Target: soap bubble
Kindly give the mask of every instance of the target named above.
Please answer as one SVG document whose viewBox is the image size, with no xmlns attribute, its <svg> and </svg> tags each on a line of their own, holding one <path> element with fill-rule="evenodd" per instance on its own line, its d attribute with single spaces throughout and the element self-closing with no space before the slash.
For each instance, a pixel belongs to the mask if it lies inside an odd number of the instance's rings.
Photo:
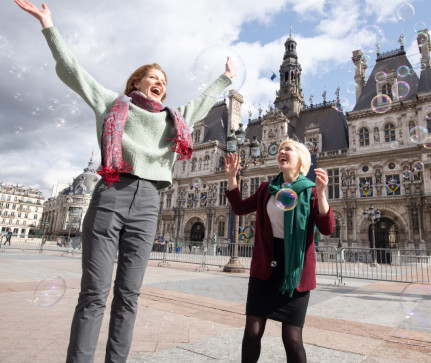
<svg viewBox="0 0 431 363">
<path fill-rule="evenodd" d="M 402 174 L 405 179 L 406 179 L 410 178 L 411 174 L 411 171 L 409 169 L 405 169 Z"/>
<path fill-rule="evenodd" d="M 56 277 L 47 279 L 40 281 L 35 290 L 34 295 L 33 302 L 38 305 L 44 307 L 48 307 L 53 305 L 60 301 L 64 295 L 66 290 L 66 282 L 62 277 L 58 276 Z"/>
<path fill-rule="evenodd" d="M 396 72 L 399 77 L 405 77 L 409 75 L 410 73 L 410 68 L 408 66 L 404 65 L 398 67 Z"/>
<path fill-rule="evenodd" d="M 382 45 L 385 41 L 385 35 L 383 31 L 379 26 L 375 25 L 368 25 L 359 30 L 356 38 L 363 53 L 372 53 L 376 52 L 377 48 L 376 49 L 376 44 Z"/>
<path fill-rule="evenodd" d="M 350 103 L 348 99 L 344 97 L 340 97 L 334 101 L 333 105 L 332 105 L 335 110 L 339 112 L 342 112 L 346 110 L 350 105 Z"/>
<path fill-rule="evenodd" d="M 276 194 L 275 198 L 276 206 L 281 209 L 285 211 L 289 211 L 295 208 L 298 202 L 298 200 L 297 195 L 295 191 L 289 188 L 284 188 L 280 190 Z"/>
<path fill-rule="evenodd" d="M 54 98 L 50 98 L 47 103 L 47 108 L 52 111 L 56 110 L 60 105 L 60 101 L 58 99 Z"/>
<path fill-rule="evenodd" d="M 413 163 L 413 170 L 416 172 L 420 172 L 424 170 L 424 163 L 421 161 L 417 161 Z"/>
<path fill-rule="evenodd" d="M 31 114 L 34 116 L 36 116 L 40 115 L 40 114 L 43 109 L 41 107 L 37 106 L 32 106 L 31 110 Z"/>
<path fill-rule="evenodd" d="M 403 2 L 397 9 L 397 17 L 399 20 L 406 21 L 411 19 L 415 15 L 415 11 L 414 6 L 407 2 Z"/>
<path fill-rule="evenodd" d="M 17 135 L 22 135 L 24 132 L 24 128 L 22 126 L 18 125 L 14 127 L 14 133 Z"/>
<path fill-rule="evenodd" d="M 414 24 L 414 32 L 417 33 L 420 31 L 427 29 L 426 23 L 423 21 L 419 21 Z"/>
<path fill-rule="evenodd" d="M 81 123 L 81 112 L 79 108 L 73 105 L 67 104 L 63 104 L 54 110 L 54 115 L 53 122 L 56 128 L 67 129 L 73 129 L 79 127 Z"/>
<path fill-rule="evenodd" d="M 67 43 L 72 44 L 78 44 L 80 40 L 79 37 L 78 33 L 71 31 L 66 33 L 65 36 Z"/>
<path fill-rule="evenodd" d="M 410 129 L 410 130 L 409 136 L 410 135 L 409 139 L 414 143 L 419 144 L 423 143 L 423 142 L 428 136 L 428 132 L 426 128 L 421 126 L 417 126 Z"/>
<path fill-rule="evenodd" d="M 385 72 L 381 71 L 381 72 L 376 73 L 375 77 L 375 81 L 378 83 L 382 83 L 386 82 L 387 78 L 387 74 Z"/>
<path fill-rule="evenodd" d="M 398 97 L 400 99 L 404 98 L 409 94 L 410 88 L 409 84 L 406 82 L 400 81 L 402 82 L 397 82 L 393 84 L 392 89 L 392 93 L 394 97 Z"/>
<path fill-rule="evenodd" d="M 400 306 L 406 318 L 410 323 L 423 328 L 427 328 L 431 327 L 431 284 L 423 282 L 415 282 L 407 285 L 400 294 Z"/>
<path fill-rule="evenodd" d="M 198 188 L 200 188 L 202 184 L 202 180 L 199 178 L 194 178 L 192 181 L 192 183 L 193 187 Z"/>
<path fill-rule="evenodd" d="M 390 142 L 390 147 L 393 149 L 395 149 L 399 147 L 399 142 L 395 140 Z"/>
<path fill-rule="evenodd" d="M 372 99 L 371 103 L 371 107 L 375 113 L 384 113 L 388 111 L 391 107 L 392 101 L 390 97 L 388 95 L 384 94 L 379 94 Z"/>
<path fill-rule="evenodd" d="M 423 141 L 423 147 L 427 149 L 431 149 L 431 136 L 427 136 Z"/>
<path fill-rule="evenodd" d="M 225 64 L 228 56 L 234 61 L 236 77 L 231 79 L 232 83 L 229 87 L 229 90 L 232 89 L 238 92 L 244 84 L 247 75 L 245 64 L 241 56 L 236 51 L 229 47 L 225 46 L 213 46 L 203 50 L 195 59 L 192 69 L 192 80 L 197 86 L 200 91 L 204 91 L 218 76 L 224 72 L 225 68 Z M 207 96 L 218 98 L 223 98 L 223 95 L 215 94 L 209 94 L 207 90 Z"/>
</svg>

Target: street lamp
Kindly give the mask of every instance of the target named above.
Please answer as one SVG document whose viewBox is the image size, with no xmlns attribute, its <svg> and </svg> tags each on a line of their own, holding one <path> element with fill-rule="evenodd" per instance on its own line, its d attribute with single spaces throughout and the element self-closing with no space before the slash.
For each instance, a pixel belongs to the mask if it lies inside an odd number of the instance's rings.
<svg viewBox="0 0 431 363">
<path fill-rule="evenodd" d="M 238 257 L 238 245 L 239 215 L 234 215 L 234 226 L 233 247 L 230 259 L 223 269 L 224 272 L 244 272 L 244 268 L 241 264 Z M 232 129 L 230 134 L 227 138 L 227 152 L 232 153 L 237 152 L 241 159 L 241 149 L 244 144 L 246 134 L 242 127 L 242 124 L 239 124 L 239 129 L 235 131 Z M 243 171 L 247 169 L 251 163 L 257 164 L 256 159 L 261 156 L 261 147 L 255 136 L 254 139 L 250 144 L 251 152 L 251 159 L 247 162 L 242 163 L 240 158 L 241 166 L 236 176 L 241 196 L 242 194 L 242 181 Z"/>
<path fill-rule="evenodd" d="M 368 220 L 371 226 L 372 232 L 372 260 L 373 260 L 371 264 L 372 267 L 376 267 L 378 266 L 376 258 L 375 241 L 375 224 L 377 223 L 381 216 L 381 214 L 379 210 L 374 210 L 374 205 L 370 205 L 368 212 L 365 208 L 363 214 L 364 219 Z"/>
<path fill-rule="evenodd" d="M 340 217 L 337 218 L 338 226 L 338 243 L 337 248 L 339 249 L 343 248 L 341 234 L 341 227 L 345 227 L 345 225 L 344 220 L 342 223 Z"/>
</svg>

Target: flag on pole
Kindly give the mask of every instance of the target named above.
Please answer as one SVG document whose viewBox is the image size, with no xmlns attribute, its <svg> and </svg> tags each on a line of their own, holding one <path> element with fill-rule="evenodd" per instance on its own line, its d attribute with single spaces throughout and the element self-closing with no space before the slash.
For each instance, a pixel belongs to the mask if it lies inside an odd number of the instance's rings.
<svg viewBox="0 0 431 363">
<path fill-rule="evenodd" d="M 275 73 L 273 71 L 273 73 L 270 78 L 272 82 L 276 77 L 277 77 Z"/>
</svg>

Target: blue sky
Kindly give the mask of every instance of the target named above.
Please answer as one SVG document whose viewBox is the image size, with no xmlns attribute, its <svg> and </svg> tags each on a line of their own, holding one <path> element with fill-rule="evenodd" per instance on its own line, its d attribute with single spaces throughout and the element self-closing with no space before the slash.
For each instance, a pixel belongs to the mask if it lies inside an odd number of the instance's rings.
<svg viewBox="0 0 431 363">
<path fill-rule="evenodd" d="M 218 45 L 240 58 L 239 77 L 245 77 L 242 87 L 238 90 L 244 97 L 242 116 L 246 123 L 249 109 L 256 118 L 258 107 L 265 109 L 273 102 L 280 79 L 270 80 L 271 72 L 278 72 L 284 54 L 284 45 L 292 25 L 292 35 L 298 44 L 297 51 L 302 70 L 302 87 L 306 104 L 313 92 L 315 104 L 322 101 L 322 93 L 326 88 L 328 101 L 335 98 L 335 89 L 340 86 L 340 95 L 349 99 L 351 109 L 354 105 L 355 95 L 347 92 L 353 80 L 352 50 L 367 46 L 360 29 L 368 25 L 378 25 L 386 36 L 380 52 L 399 48 L 398 38 L 403 31 L 406 52 L 412 64 L 419 62 L 414 27 L 419 21 L 431 28 L 431 3 L 426 0 L 413 0 L 409 2 L 398 0 L 294 0 L 217 0 L 132 0 L 125 2 L 110 0 L 52 0 L 47 2 L 53 14 L 54 23 L 83 67 L 101 84 L 120 93 L 129 75 L 142 64 L 157 62 L 164 68 L 168 76 L 166 105 L 177 106 L 184 104 L 200 93 L 199 84 L 192 80 L 194 66 L 199 63 L 201 53 L 211 54 L 211 48 Z M 72 94 L 56 76 L 54 63 L 37 21 L 19 9 L 12 0 L 3 1 L 0 19 L 0 150 L 0 180 L 40 188 L 48 198 L 53 184 L 68 183 L 84 169 L 94 149 L 95 163 L 100 160 L 95 131 L 94 118 L 90 109 Z M 55 126 L 52 99 L 64 106 L 61 110 L 78 109 L 68 128 Z M 223 61 L 211 65 L 211 79 L 223 72 Z M 369 74 L 375 61 L 375 52 L 368 57 Z"/>
</svg>

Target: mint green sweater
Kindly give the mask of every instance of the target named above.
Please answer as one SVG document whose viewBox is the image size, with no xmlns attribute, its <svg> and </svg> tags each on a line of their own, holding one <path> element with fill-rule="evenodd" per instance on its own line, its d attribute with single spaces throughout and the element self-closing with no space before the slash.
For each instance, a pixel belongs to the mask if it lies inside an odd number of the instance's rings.
<svg viewBox="0 0 431 363">
<path fill-rule="evenodd" d="M 122 141 L 122 157 L 133 169 L 132 173 L 142 178 L 157 181 L 157 188 L 162 189 L 172 184 L 172 168 L 177 156 L 172 150 L 173 142 L 166 139 L 175 137 L 173 123 L 168 111 L 157 113 L 151 113 L 131 103 Z M 103 87 L 81 67 L 55 27 L 49 27 L 42 30 L 56 62 L 56 71 L 59 77 L 64 83 L 81 96 L 94 112 L 96 120 L 97 137 L 100 148 L 101 136 L 104 120 L 118 94 Z M 185 105 L 178 108 L 185 120 L 190 126 L 203 119 L 216 102 L 216 98 L 206 95 L 219 95 L 225 88 L 231 84 L 230 78 L 222 74 L 205 92 Z"/>
</svg>

